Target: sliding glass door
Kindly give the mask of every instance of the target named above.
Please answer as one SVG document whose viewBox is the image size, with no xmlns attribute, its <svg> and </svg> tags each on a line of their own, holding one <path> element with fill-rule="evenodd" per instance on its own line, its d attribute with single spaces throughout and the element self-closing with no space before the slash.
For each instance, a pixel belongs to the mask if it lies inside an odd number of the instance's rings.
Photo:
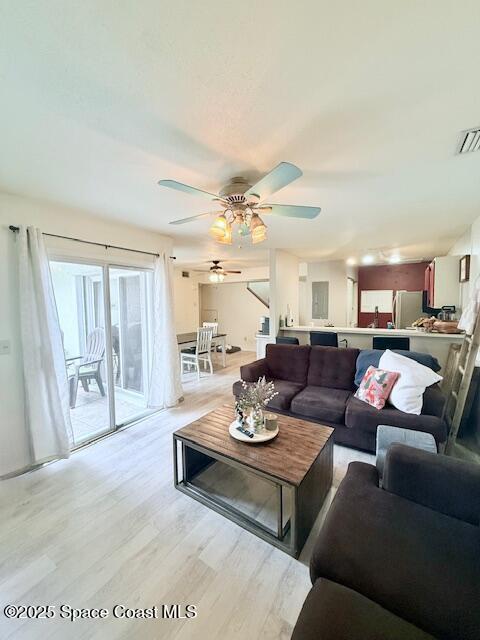
<svg viewBox="0 0 480 640">
<path fill-rule="evenodd" d="M 50 262 L 53 285 L 63 342 L 69 389 L 70 411 L 75 443 L 76 445 L 108 432 L 111 428 L 110 396 L 111 391 L 108 379 L 107 337 L 105 327 L 104 270 L 102 266 L 69 262 Z"/>
<path fill-rule="evenodd" d="M 153 275 L 150 270 L 66 261 L 51 261 L 52 279 L 63 340 L 69 388 L 70 409 L 75 445 L 79 445 L 140 418 L 152 412 L 147 406 L 152 347 L 152 291 Z"/>
<path fill-rule="evenodd" d="M 109 272 L 110 306 L 114 378 L 115 420 L 117 426 L 121 426 L 148 413 L 147 403 L 152 349 L 151 305 L 152 293 L 152 272 L 122 267 L 110 267 Z"/>
</svg>

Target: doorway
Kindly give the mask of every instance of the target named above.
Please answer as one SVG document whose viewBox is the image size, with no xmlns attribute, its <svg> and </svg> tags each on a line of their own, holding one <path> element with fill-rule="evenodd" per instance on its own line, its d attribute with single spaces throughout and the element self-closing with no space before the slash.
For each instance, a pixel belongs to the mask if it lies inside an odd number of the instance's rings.
<svg viewBox="0 0 480 640">
<path fill-rule="evenodd" d="M 355 326 L 357 325 L 358 306 L 358 286 L 357 281 L 347 275 L 347 301 L 346 305 L 347 311 L 346 323 L 348 327 Z"/>
<path fill-rule="evenodd" d="M 153 270 L 80 262 L 52 260 L 50 264 L 54 291 L 64 348 L 69 390 L 70 413 L 74 437 L 74 446 L 78 446 L 139 419 L 155 411 L 148 408 L 148 394 L 152 347 L 152 300 Z"/>
</svg>

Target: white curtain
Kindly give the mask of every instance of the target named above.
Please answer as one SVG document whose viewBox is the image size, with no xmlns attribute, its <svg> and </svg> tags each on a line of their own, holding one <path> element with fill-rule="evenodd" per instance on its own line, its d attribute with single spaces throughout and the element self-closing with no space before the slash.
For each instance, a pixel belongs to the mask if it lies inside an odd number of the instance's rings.
<svg viewBox="0 0 480 640">
<path fill-rule="evenodd" d="M 177 404 L 183 393 L 181 382 L 178 349 L 174 323 L 173 276 L 173 271 L 170 258 L 164 253 L 155 259 L 154 276 L 153 317 L 154 322 L 153 341 L 153 354 L 148 406 L 152 408 L 160 408 L 171 407 Z"/>
<path fill-rule="evenodd" d="M 62 339 L 54 296 L 48 259 L 40 230 L 33 227 L 20 227 L 18 241 L 20 316 L 25 392 L 25 414 L 32 466 L 58 458 L 65 458 L 69 456 L 73 439 L 70 419 L 68 387 Z"/>
</svg>

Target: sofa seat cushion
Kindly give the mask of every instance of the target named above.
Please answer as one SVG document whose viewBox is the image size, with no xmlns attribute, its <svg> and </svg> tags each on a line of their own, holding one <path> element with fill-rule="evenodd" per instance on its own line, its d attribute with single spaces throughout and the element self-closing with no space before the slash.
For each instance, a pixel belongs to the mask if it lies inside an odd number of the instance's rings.
<svg viewBox="0 0 480 640">
<path fill-rule="evenodd" d="M 305 387 L 309 363 L 310 345 L 304 345 L 299 346 L 284 344 L 268 344 L 266 347 L 266 362 L 268 370 L 268 375 L 273 379 L 280 379 L 295 383 L 301 384 Z"/>
<path fill-rule="evenodd" d="M 351 465 L 335 496 L 313 551 L 310 568 L 313 582 L 322 577 L 334 581 L 358 592 L 411 623 L 436 637 L 451 640 L 478 640 L 480 625 L 480 539 L 478 526 L 445 515 L 378 488 L 378 472 L 374 466 L 354 461 Z"/>
<path fill-rule="evenodd" d="M 379 410 L 352 396 L 348 402 L 345 415 L 345 423 L 347 427 L 354 429 L 359 429 L 369 431 L 375 433 L 380 424 L 427 432 L 433 435 L 437 443 L 443 443 L 446 439 L 447 431 L 445 423 L 440 417 L 426 414 L 416 415 L 403 412 L 387 404 L 383 409 Z"/>
<path fill-rule="evenodd" d="M 356 368 L 356 363 L 359 351 L 359 349 L 316 346 L 312 346 L 310 352 L 310 361 L 308 373 L 308 385 L 348 390 L 354 390 L 354 380 Z"/>
<path fill-rule="evenodd" d="M 358 593 L 344 586 L 325 579 L 318 579 L 307 596 L 290 640 L 433 640 L 433 636 L 428 634 Z"/>
<path fill-rule="evenodd" d="M 291 406 L 291 410 L 296 414 L 321 420 L 331 423 L 343 423 L 344 419 L 347 403 L 353 392 L 345 390 L 329 388 L 319 386 L 309 385 L 294 397 Z"/>
<path fill-rule="evenodd" d="M 267 407 L 272 410 L 277 409 L 283 411 L 289 411 L 292 399 L 303 389 L 303 385 L 278 379 L 270 379 L 274 384 L 275 390 L 278 394 L 268 403 Z M 233 393 L 235 397 L 240 397 L 243 392 L 242 381 L 240 380 L 233 384 Z"/>
</svg>

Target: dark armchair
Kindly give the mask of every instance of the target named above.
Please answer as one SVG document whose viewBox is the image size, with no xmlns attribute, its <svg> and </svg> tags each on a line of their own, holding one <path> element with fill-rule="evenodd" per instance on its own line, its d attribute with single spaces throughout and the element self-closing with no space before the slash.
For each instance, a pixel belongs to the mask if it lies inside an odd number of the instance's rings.
<svg viewBox="0 0 480 640">
<path fill-rule="evenodd" d="M 310 565 L 313 586 L 298 620 L 291 640 L 421 640 L 437 638 L 444 640 L 480 640 L 480 507 L 480 465 L 393 443 L 387 451 L 383 488 L 379 486 L 377 469 L 372 465 L 353 461 L 338 489 L 315 545 Z"/>
<path fill-rule="evenodd" d="M 443 514 L 478 526 L 480 522 L 480 465 L 441 455 L 437 456 L 422 450 L 398 444 L 392 444 L 387 452 L 383 482 L 383 488 L 389 492 Z"/>
</svg>

